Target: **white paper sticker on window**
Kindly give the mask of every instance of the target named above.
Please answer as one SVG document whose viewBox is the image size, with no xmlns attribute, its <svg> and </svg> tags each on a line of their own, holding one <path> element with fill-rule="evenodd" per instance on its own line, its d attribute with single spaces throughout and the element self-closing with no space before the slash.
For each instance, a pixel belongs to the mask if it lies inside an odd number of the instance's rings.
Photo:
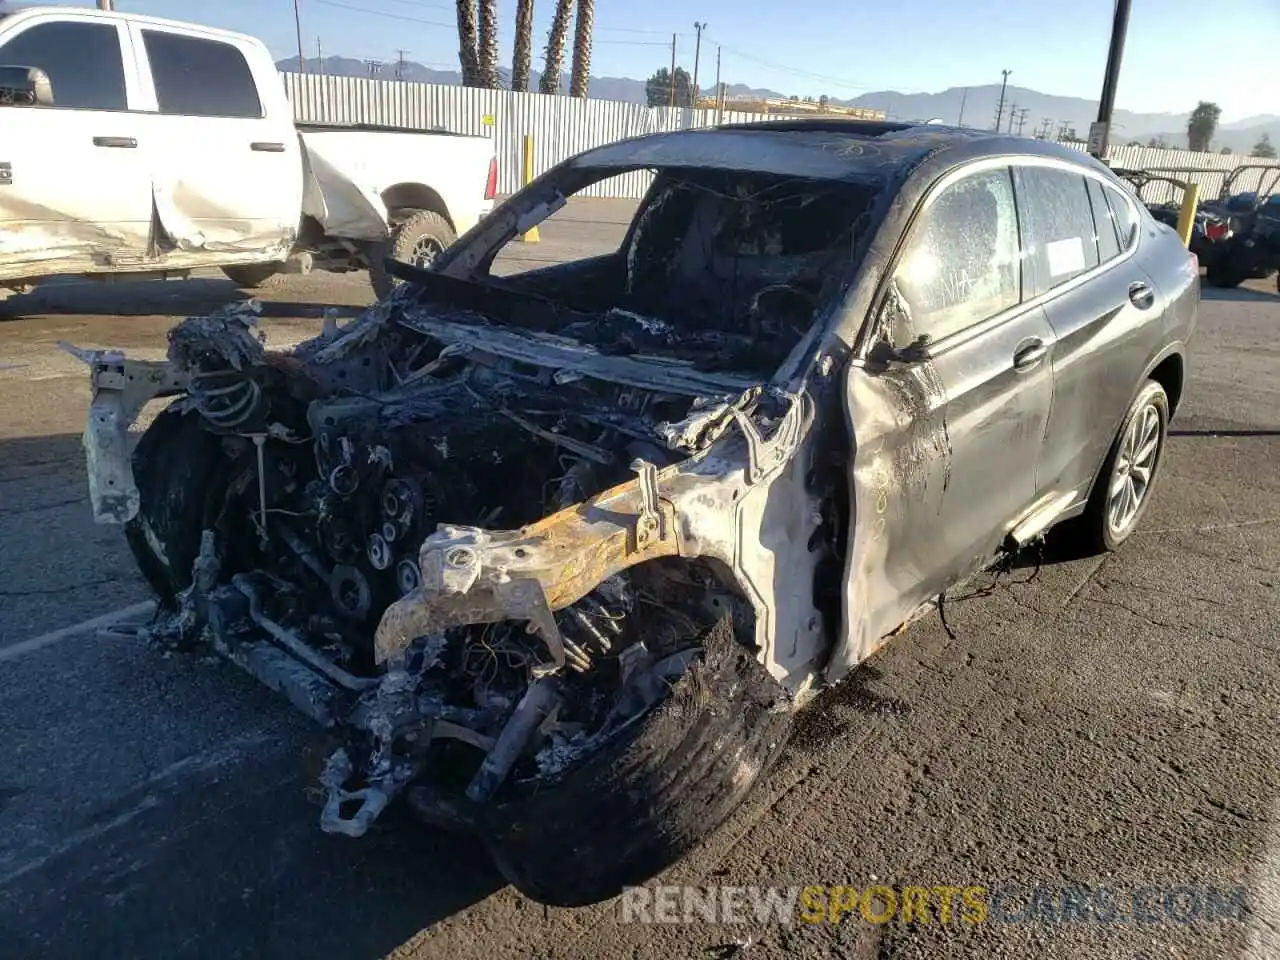
<svg viewBox="0 0 1280 960">
<path fill-rule="evenodd" d="M 1085 268 L 1085 263 L 1082 239 L 1079 236 L 1051 242 L 1045 246 L 1051 278 L 1056 278 L 1064 275 L 1082 272 Z"/>
</svg>

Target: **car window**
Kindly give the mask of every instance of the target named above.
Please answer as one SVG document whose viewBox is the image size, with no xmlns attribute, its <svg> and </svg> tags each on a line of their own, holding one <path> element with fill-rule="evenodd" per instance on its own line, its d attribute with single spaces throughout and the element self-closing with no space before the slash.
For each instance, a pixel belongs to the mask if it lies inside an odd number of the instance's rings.
<svg viewBox="0 0 1280 960">
<path fill-rule="evenodd" d="M 125 78 L 118 31 L 114 25 L 77 22 L 56 22 L 36 25 L 17 35 L 0 47 L 0 65 L 36 67 L 48 74 L 56 107 L 93 110 L 127 110 Z"/>
<path fill-rule="evenodd" d="M 1022 217 L 1022 245 L 1026 255 L 1027 271 L 1027 297 L 1037 296 L 1073 279 L 1100 263 L 1085 175 L 1053 167 L 1023 166 L 1015 168 L 1020 213 Z"/>
<path fill-rule="evenodd" d="M 1106 199 L 1102 182 L 1092 178 L 1086 178 L 1094 220 L 1096 240 L 1101 261 L 1105 262 L 1118 256 L 1121 252 L 1121 248 L 1114 215 Z"/>
<path fill-rule="evenodd" d="M 1110 187 L 1104 187 L 1117 230 L 1118 235 L 1122 248 L 1128 249 L 1135 240 L 1132 232 L 1136 222 L 1134 211 L 1132 206 L 1120 192 Z"/>
<path fill-rule="evenodd" d="M 236 47 L 226 43 L 159 31 L 144 30 L 142 34 L 154 81 L 159 108 L 161 114 L 205 117 L 260 118 L 263 114 L 255 82 L 245 57 Z"/>
<path fill-rule="evenodd" d="M 971 175 L 947 187 L 926 207 L 914 228 L 893 280 L 909 314 L 909 330 L 894 331 L 895 346 L 907 346 L 903 341 L 926 335 L 935 342 L 996 314 L 1020 302 L 1020 264 L 1017 217 L 1010 174 L 1006 167 Z"/>
</svg>

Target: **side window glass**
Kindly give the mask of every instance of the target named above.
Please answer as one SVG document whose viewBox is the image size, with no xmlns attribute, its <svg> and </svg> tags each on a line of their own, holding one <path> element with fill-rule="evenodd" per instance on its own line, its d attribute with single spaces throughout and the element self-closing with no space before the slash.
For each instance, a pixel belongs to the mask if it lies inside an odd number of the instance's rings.
<svg viewBox="0 0 1280 960">
<path fill-rule="evenodd" d="M 260 118 L 263 114 L 254 79 L 247 62 L 239 49 L 226 43 L 159 31 L 144 30 L 142 34 L 153 78 L 159 109 L 162 114 L 203 117 Z"/>
<path fill-rule="evenodd" d="M 48 75 L 56 108 L 121 111 L 127 109 L 125 77 L 117 28 L 111 24 L 76 22 L 38 24 L 12 38 L 0 48 L 0 64 L 40 68 Z"/>
<path fill-rule="evenodd" d="M 892 335 L 896 346 L 901 347 L 925 334 L 934 342 L 982 321 L 1020 302 L 1020 264 L 1017 217 L 1010 175 L 1007 167 L 971 175 L 949 186 L 928 205 L 914 227 L 908 247 L 893 276 L 907 314 Z"/>
<path fill-rule="evenodd" d="M 1105 188 L 1116 226 L 1120 244 L 1123 249 L 1128 249 L 1134 241 L 1132 234 L 1136 221 L 1132 206 L 1121 193 L 1113 188 Z"/>
<path fill-rule="evenodd" d="M 1073 279 L 1099 264 L 1098 247 L 1085 176 L 1080 173 L 1049 167 L 1023 166 L 1015 169 L 1018 188 L 1019 208 L 1023 215 L 1022 243 L 1027 257 L 1029 280 L 1028 296 L 1037 296 Z"/>
<path fill-rule="evenodd" d="M 1100 181 L 1090 178 L 1086 178 L 1093 215 L 1097 242 L 1101 261 L 1104 263 L 1120 255 L 1121 248 L 1113 214 L 1104 193 L 1104 188 Z"/>
</svg>

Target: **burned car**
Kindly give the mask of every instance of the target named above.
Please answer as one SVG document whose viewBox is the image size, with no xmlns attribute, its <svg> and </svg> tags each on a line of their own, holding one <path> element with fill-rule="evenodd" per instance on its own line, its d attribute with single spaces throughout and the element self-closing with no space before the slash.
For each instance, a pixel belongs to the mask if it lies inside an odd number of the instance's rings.
<svg viewBox="0 0 1280 960">
<path fill-rule="evenodd" d="M 1022 138 L 894 123 L 793 121 L 648 136 L 595 149 L 560 164 L 501 206 L 427 268 L 394 265 L 403 284 L 360 316 L 288 351 L 269 352 L 255 335 L 251 303 L 183 321 L 170 332 L 167 362 L 132 361 L 115 351 L 86 352 L 95 389 L 85 438 L 95 516 L 120 525 L 161 603 L 149 637 L 181 647 L 209 645 L 283 693 L 341 740 L 324 768 L 323 830 L 358 837 L 397 794 L 427 821 L 481 836 L 506 877 L 529 897 L 551 904 L 588 904 L 648 878 L 717 827 L 783 750 L 795 711 L 845 676 L 950 586 L 1069 520 L 1098 549 L 1115 548 L 1130 535 L 1149 502 L 1169 419 L 1180 398 L 1198 287 L 1193 258 L 1103 167 L 1080 153 Z M 653 180 L 616 252 L 511 275 L 493 269 L 500 249 L 594 183 L 632 171 L 651 171 Z M 148 399 L 176 396 L 142 436 L 129 460 L 127 427 Z"/>
</svg>

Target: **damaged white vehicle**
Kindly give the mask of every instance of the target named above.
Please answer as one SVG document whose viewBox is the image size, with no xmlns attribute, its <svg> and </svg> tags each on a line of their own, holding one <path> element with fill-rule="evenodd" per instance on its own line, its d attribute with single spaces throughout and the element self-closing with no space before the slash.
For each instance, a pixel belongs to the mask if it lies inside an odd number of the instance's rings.
<svg viewBox="0 0 1280 960">
<path fill-rule="evenodd" d="M 241 287 L 257 287 L 278 272 L 370 270 L 374 291 L 385 296 L 395 282 L 384 266 L 388 257 L 423 266 L 490 211 L 498 185 L 493 140 L 441 132 L 295 124 L 293 109 L 266 46 L 252 37 L 158 18 L 99 10 L 50 7 L 12 8 L 0 1 L 0 299 L 54 276 L 80 276 L 98 280 L 182 277 L 199 268 L 219 268 Z"/>
<path fill-rule="evenodd" d="M 1181 384 L 1183 338 L 1194 316 L 1195 273 L 1177 239 L 1147 217 L 1125 231 L 1107 214 L 1113 255 L 1024 309 L 1019 271 L 1037 269 L 999 205 L 1022 166 L 1076 184 L 1094 237 L 1086 183 L 1116 192 L 1126 216 L 1143 217 L 1101 165 L 1057 146 L 934 127 L 810 121 L 659 135 L 592 150 L 559 166 L 508 202 L 426 269 L 395 267 L 407 283 L 356 320 L 285 353 L 265 350 L 247 305 L 184 321 L 170 332 L 168 362 L 133 362 L 114 352 L 85 352 L 95 386 L 86 439 L 96 517 L 123 525 L 141 569 L 162 600 L 150 637 L 163 644 L 213 646 L 344 738 L 324 769 L 323 830 L 360 836 L 398 793 L 427 821 L 478 833 L 514 886 L 543 903 L 587 904 L 649 877 L 718 826 L 784 748 L 794 711 L 824 684 L 840 679 L 950 584 L 1071 516 L 1116 547 L 1138 522 Z M 499 249 L 593 182 L 646 167 L 657 175 L 616 253 L 504 277 L 491 271 Z M 1081 337 L 1070 374 L 1055 375 L 1044 340 L 1055 295 L 1112 296 L 1124 303 L 1103 313 L 1125 332 Z M 178 395 L 141 438 L 129 462 L 126 427 L 150 397 Z M 1131 304 L 1129 271 L 1140 270 L 1161 293 Z M 1133 509 L 1115 521 L 1111 490 L 1123 488 Z M 997 323 L 990 296 L 1014 278 Z"/>
</svg>

